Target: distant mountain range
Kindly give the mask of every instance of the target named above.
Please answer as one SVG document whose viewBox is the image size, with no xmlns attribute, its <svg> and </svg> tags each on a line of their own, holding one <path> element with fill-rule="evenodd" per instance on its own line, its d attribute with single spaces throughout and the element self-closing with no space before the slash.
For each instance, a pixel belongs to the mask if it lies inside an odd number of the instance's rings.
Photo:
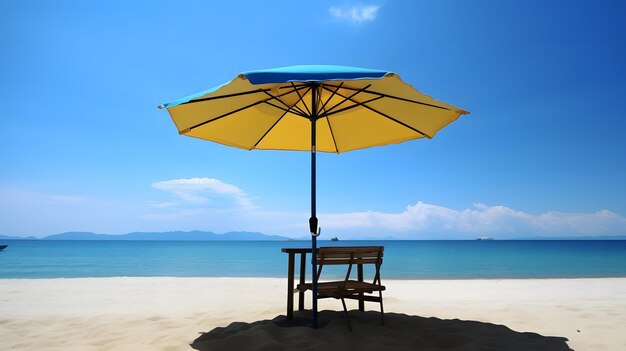
<svg viewBox="0 0 626 351">
<path fill-rule="evenodd" d="M 119 235 L 107 234 L 99 234 L 88 232 L 68 232 L 46 236 L 39 239 L 33 236 L 27 237 L 21 237 L 0 235 L 0 239 L 22 239 L 31 240 L 35 239 L 42 240 L 138 240 L 161 241 L 172 241 L 176 240 L 183 241 L 213 241 L 217 240 L 248 241 L 282 241 L 291 240 L 290 238 L 274 235 L 270 235 L 254 232 L 229 232 L 221 234 L 217 234 L 212 232 L 198 231 L 182 232 L 184 231 L 177 231 L 175 232 L 136 232 Z"/>
</svg>

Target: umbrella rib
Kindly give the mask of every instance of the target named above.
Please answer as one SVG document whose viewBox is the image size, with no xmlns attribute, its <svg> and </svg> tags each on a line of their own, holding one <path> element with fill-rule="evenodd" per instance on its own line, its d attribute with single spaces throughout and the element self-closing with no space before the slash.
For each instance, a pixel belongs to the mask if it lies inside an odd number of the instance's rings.
<svg viewBox="0 0 626 351">
<path fill-rule="evenodd" d="M 309 117 L 304 114 L 303 114 L 296 110 L 295 109 L 282 107 L 271 103 L 271 102 L 268 101 L 264 102 L 264 103 L 273 107 L 280 110 L 284 111 L 285 113 L 290 112 L 296 115 L 303 117 Z"/>
<path fill-rule="evenodd" d="M 327 122 L 329 129 L 329 130 L 331 134 L 331 138 L 335 147 L 336 153 L 339 153 L 338 147 L 336 141 L 334 134 L 333 129 L 330 122 L 329 118 L 325 118 L 325 119 Z M 322 110 L 324 107 L 325 106 L 322 106 Z"/>
<path fill-rule="evenodd" d="M 342 81 L 336 88 L 325 102 L 320 109 L 325 111 L 325 108 L 328 103 L 329 103 L 332 98 L 341 87 L 343 86 L 344 82 Z"/>
<path fill-rule="evenodd" d="M 308 118 L 309 118 L 311 114 L 309 111 L 308 113 L 303 110 L 299 107 L 296 105 L 302 100 L 306 108 L 306 103 L 303 101 L 304 97 L 311 89 L 310 85 L 306 87 L 308 88 L 302 97 L 299 93 L 298 95 L 299 99 L 290 107 L 297 110 L 301 113 L 303 117 Z M 296 91 L 297 92 L 300 90 Z"/>
<path fill-rule="evenodd" d="M 321 119 L 322 117 L 323 116 L 327 116 L 326 106 L 341 87 L 343 86 L 344 82 L 342 81 L 331 94 L 321 107 L 320 110 L 324 112 L 319 115 Z M 337 154 L 339 152 L 336 140 L 331 123 L 330 124 L 330 119 L 326 118 L 325 118 L 328 125 L 331 136 L 331 140 L 332 140 Z"/>
<path fill-rule="evenodd" d="M 299 99 L 291 106 L 276 97 L 274 97 L 270 94 L 268 92 L 268 95 L 276 99 L 285 105 L 288 109 L 286 110 L 276 106 L 275 107 L 294 114 L 305 118 L 309 118 L 310 114 L 305 113 L 302 109 L 297 106 L 298 103 L 303 100 L 303 96 L 299 95 L 298 93 Z M 296 89 L 280 95 L 281 96 L 287 95 L 293 93 L 294 91 L 297 92 L 301 89 L 305 87 L 309 87 L 309 89 L 305 92 L 305 96 L 311 88 L 308 86 L 303 85 Z M 297 112 L 293 112 L 292 109 L 295 111 Z M 286 88 L 288 87 L 283 87 Z"/>
<path fill-rule="evenodd" d="M 316 95 L 317 117 L 319 120 L 319 112 L 321 111 L 320 107 L 322 104 L 322 97 L 321 90 L 320 92 L 318 88 L 318 90 Z"/>
<path fill-rule="evenodd" d="M 256 89 L 254 90 L 224 95 L 209 97 L 200 99 L 192 100 L 182 103 L 180 105 L 197 103 L 225 98 L 236 97 L 251 94 L 263 92 L 270 89 Z"/>
<path fill-rule="evenodd" d="M 298 102 L 302 101 L 302 100 L 304 96 L 300 96 L 300 94 L 298 94 L 298 101 L 297 101 L 289 108 L 292 108 L 298 111 L 303 115 L 301 116 L 308 118 L 310 114 L 307 114 L 303 109 L 298 106 Z M 305 95 L 311 90 L 310 88 L 303 94 Z M 299 90 L 303 88 L 300 88 L 296 91 L 301 91 Z"/>
<path fill-rule="evenodd" d="M 421 131 L 409 125 L 390 116 L 371 107 L 366 105 L 365 104 L 361 102 L 355 101 L 351 99 L 354 103 L 370 110 L 399 124 L 416 132 L 429 139 L 432 139 L 432 137 Z M 339 95 L 343 97 L 344 96 L 338 93 L 338 95 Z"/>
<path fill-rule="evenodd" d="M 449 108 L 427 103 L 417 101 L 396 96 L 386 94 L 374 91 L 368 90 L 363 90 L 363 92 L 374 94 L 389 98 L 417 104 L 451 111 L 454 111 L 450 109 Z M 344 89 L 351 90 L 357 90 L 356 88 L 344 87 Z M 335 87 L 335 85 L 329 85 L 327 86 Z"/>
<path fill-rule="evenodd" d="M 289 112 L 293 113 L 294 112 L 289 110 L 293 109 L 291 108 L 296 108 L 299 112 L 301 109 L 295 105 L 302 100 L 302 96 L 298 93 L 299 98 L 292 107 L 285 103 L 281 100 L 276 97 L 277 101 L 278 100 L 290 109 L 285 109 L 275 106 L 276 107 L 284 111 L 285 111 L 274 123 L 261 137 L 254 145 L 250 150 L 254 149 L 269 133 L 282 119 Z M 297 91 L 303 87 L 305 87 L 305 84 L 291 91 L 284 94 L 280 95 L 281 96 L 293 93 L 293 91 Z M 294 114 L 304 117 L 308 117 L 302 112 L 302 114 L 294 113 Z M 295 84 L 294 86 L 292 82 L 292 86 L 295 88 Z M 271 94 L 267 94 L 274 98 Z"/>
<path fill-rule="evenodd" d="M 279 98 L 279 97 L 291 94 L 295 91 L 307 87 L 303 85 L 293 90 L 280 95 L 277 97 L 265 91 L 263 92 L 273 99 L 276 100 L 285 106 L 287 109 L 273 105 L 268 102 L 267 104 L 271 105 L 281 110 L 291 112 L 289 111 L 294 110 L 298 113 L 293 113 L 301 117 L 308 117 L 308 116 L 302 109 L 295 105 L 291 106 Z M 279 89 L 284 89 L 289 87 L 279 87 Z"/>
<path fill-rule="evenodd" d="M 179 134 L 185 134 L 194 129 L 228 116 L 241 111 L 257 105 L 263 103 L 268 103 L 266 102 L 272 99 L 270 98 L 264 100 L 260 100 L 246 106 L 228 112 L 212 119 L 199 123 L 184 130 L 179 132 Z M 292 93 L 292 91 L 278 95 L 277 97 L 279 97 Z"/>
<path fill-rule="evenodd" d="M 285 111 L 274 123 L 261 137 L 253 146 L 253 147 L 248 150 L 251 150 L 257 147 L 257 146 L 269 133 L 282 119 L 288 112 L 289 111 Z"/>
<path fill-rule="evenodd" d="M 380 96 L 377 96 L 377 97 L 349 106 L 343 108 L 332 112 L 323 114 L 322 117 L 327 117 L 344 111 L 355 108 L 361 106 L 361 104 L 366 104 L 382 98 L 384 97 Z"/>
<path fill-rule="evenodd" d="M 300 95 L 300 93 L 298 89 L 296 89 L 295 85 L 292 81 L 291 83 L 290 81 L 291 85 L 296 92 L 298 94 L 299 98 L 298 102 L 295 103 L 294 106 L 300 101 L 303 101 L 303 102 L 309 116 L 311 116 L 311 113 L 306 103 L 303 100 L 303 95 Z M 311 88 L 309 85 L 309 89 L 305 93 L 304 95 L 306 95 Z"/>
<path fill-rule="evenodd" d="M 344 98 L 345 99 L 336 104 L 326 111 L 326 114 L 330 113 L 333 109 L 337 108 L 340 105 L 349 100 L 353 102 L 355 102 L 355 101 L 351 99 L 358 94 L 364 91 L 369 87 L 372 85 L 370 84 L 366 86 L 353 93 L 353 94 L 348 97 L 346 97 L 336 91 L 336 95 L 338 95 Z M 324 88 L 324 89 L 330 91 L 329 89 L 324 86 L 321 87 Z M 357 90 L 355 89 L 350 89 L 353 90 Z"/>
<path fill-rule="evenodd" d="M 298 109 L 293 108 L 293 106 L 291 106 L 287 105 L 284 101 L 278 98 L 267 92 L 265 92 L 268 96 L 272 98 L 272 100 L 277 100 L 282 104 L 286 106 L 284 107 L 280 107 L 282 106 L 275 105 L 268 101 L 264 102 L 267 104 L 273 107 L 286 112 L 290 112 L 294 114 L 295 115 L 302 117 L 307 117 L 307 115 L 303 112 Z"/>
</svg>

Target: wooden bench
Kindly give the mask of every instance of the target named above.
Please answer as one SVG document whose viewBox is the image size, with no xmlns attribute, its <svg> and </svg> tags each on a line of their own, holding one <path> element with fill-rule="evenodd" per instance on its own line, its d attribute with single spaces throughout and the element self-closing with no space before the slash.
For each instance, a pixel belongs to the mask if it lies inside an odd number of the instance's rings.
<svg viewBox="0 0 626 351">
<path fill-rule="evenodd" d="M 318 299 L 329 298 L 340 299 L 348 322 L 348 326 L 351 332 L 352 329 L 344 299 L 358 300 L 360 304 L 366 301 L 379 303 L 381 312 L 381 324 L 384 324 L 384 314 L 382 294 L 386 287 L 381 285 L 380 274 L 380 270 L 383 260 L 384 246 L 368 246 L 366 247 L 322 247 L 317 250 L 317 262 L 318 266 L 317 279 L 317 287 Z M 344 280 L 334 281 L 320 281 L 320 277 L 325 265 L 347 265 L 347 271 Z M 360 268 L 364 265 L 374 265 L 375 271 L 373 280 L 371 283 L 363 281 L 361 268 L 359 269 L 359 280 L 350 279 L 353 265 L 357 265 Z M 297 290 L 301 292 L 312 289 L 312 283 L 302 284 L 297 285 Z"/>
</svg>

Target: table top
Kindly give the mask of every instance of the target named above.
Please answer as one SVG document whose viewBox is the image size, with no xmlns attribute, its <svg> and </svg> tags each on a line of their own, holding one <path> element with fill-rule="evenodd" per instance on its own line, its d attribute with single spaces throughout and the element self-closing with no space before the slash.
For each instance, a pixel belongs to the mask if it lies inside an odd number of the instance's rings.
<svg viewBox="0 0 626 351">
<path fill-rule="evenodd" d="M 385 248 L 382 246 L 340 246 L 336 247 L 318 247 L 318 249 L 324 248 L 326 249 L 330 248 L 343 249 L 349 250 L 351 249 L 357 251 L 363 251 L 363 249 L 370 250 L 373 248 Z M 281 252 L 286 253 L 312 253 L 312 248 L 308 247 L 309 248 L 281 248 Z"/>
<path fill-rule="evenodd" d="M 312 248 L 281 248 L 281 252 L 288 253 L 310 253 L 312 252 Z"/>
</svg>

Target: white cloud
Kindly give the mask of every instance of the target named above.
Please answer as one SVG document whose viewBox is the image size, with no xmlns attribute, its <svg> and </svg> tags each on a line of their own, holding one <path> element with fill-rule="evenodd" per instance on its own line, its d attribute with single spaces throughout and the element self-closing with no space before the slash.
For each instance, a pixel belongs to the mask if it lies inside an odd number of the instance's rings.
<svg viewBox="0 0 626 351">
<path fill-rule="evenodd" d="M 613 212 L 606 210 L 602 210 L 592 213 L 580 213 L 576 214 L 556 212 L 548 212 L 540 215 L 533 219 L 536 227 L 548 232 L 559 232 L 565 230 L 578 233 L 600 233 L 609 232 L 621 229 L 622 234 L 626 233 L 624 226 L 626 222 L 625 218 Z"/>
<path fill-rule="evenodd" d="M 187 179 L 176 179 L 156 182 L 151 185 L 155 188 L 173 193 L 185 202 L 203 205 L 211 205 L 224 208 L 231 207 L 232 202 L 237 207 L 241 209 L 253 209 L 255 206 L 244 191 L 237 187 L 231 184 L 225 183 L 217 179 L 209 178 L 191 178 Z"/>
<path fill-rule="evenodd" d="M 349 8 L 342 8 L 334 6 L 329 8 L 329 13 L 336 19 L 342 21 L 348 21 L 353 23 L 357 23 L 370 22 L 375 20 L 378 14 L 379 7 L 374 5 L 366 5 L 364 6 L 353 6 Z"/>
<path fill-rule="evenodd" d="M 209 178 L 163 180 L 152 184 L 154 189 L 163 190 L 164 198 L 153 201 L 112 201 L 67 194 L 39 193 L 21 189 L 0 186 L 0 234 L 17 235 L 43 235 L 75 230 L 109 233 L 122 233 L 134 231 L 204 230 L 219 232 L 242 230 L 261 232 L 299 238 L 308 237 L 308 211 L 262 209 L 254 205 L 244 190 L 232 184 Z M 457 209 L 421 202 L 417 202 L 397 212 L 368 211 L 341 213 L 318 213 L 323 239 L 336 235 L 343 239 L 395 237 L 405 239 L 469 239 L 481 236 L 491 236 L 498 239 L 539 236 L 569 236 L 626 235 L 626 217 L 605 209 L 592 212 L 570 213 L 551 211 L 533 214 L 501 205 L 493 206 L 477 203 L 466 209 Z"/>
<path fill-rule="evenodd" d="M 342 213 L 324 213 L 318 214 L 325 238 L 337 235 L 344 239 L 357 238 L 374 238 L 393 237 L 405 239 L 470 239 L 481 236 L 492 236 L 499 239 L 522 237 L 543 236 L 622 235 L 626 232 L 626 218 L 608 210 L 586 213 L 574 213 L 548 212 L 536 215 L 517 210 L 504 206 L 489 206 L 479 203 L 473 204 L 471 208 L 459 210 L 421 202 L 418 202 L 397 213 L 373 211 Z M 147 220 L 158 220 L 172 225 L 197 226 L 190 229 L 204 229 L 218 231 L 242 230 L 263 232 L 297 238 L 308 237 L 307 212 L 271 211 L 250 207 L 242 211 L 232 211 L 227 208 L 211 208 L 202 202 L 198 207 L 180 205 L 173 208 L 168 208 L 160 214 L 152 214 L 141 217 Z M 166 188 L 173 192 L 179 192 L 184 188 L 185 194 L 178 194 L 181 198 L 197 200 L 195 192 L 187 193 L 191 189 L 195 191 L 218 188 L 233 196 L 245 196 L 245 192 L 238 187 L 215 180 L 196 180 L 159 182 L 158 188 Z"/>
<path fill-rule="evenodd" d="M 468 238 L 475 236 L 491 235 L 503 238 L 531 236 L 566 236 L 626 234 L 626 218 L 608 210 L 602 210 L 591 213 L 572 213 L 550 212 L 534 215 L 502 206 L 487 206 L 483 204 L 474 204 L 473 208 L 457 210 L 435 205 L 419 202 L 414 205 L 408 205 L 402 213 L 387 213 L 372 211 L 320 215 L 320 222 L 328 229 L 338 231 L 346 231 L 350 233 L 362 233 L 364 237 L 376 234 L 380 237 L 389 235 L 393 236 L 421 238 L 425 236 L 446 238 L 450 236 Z"/>
</svg>

